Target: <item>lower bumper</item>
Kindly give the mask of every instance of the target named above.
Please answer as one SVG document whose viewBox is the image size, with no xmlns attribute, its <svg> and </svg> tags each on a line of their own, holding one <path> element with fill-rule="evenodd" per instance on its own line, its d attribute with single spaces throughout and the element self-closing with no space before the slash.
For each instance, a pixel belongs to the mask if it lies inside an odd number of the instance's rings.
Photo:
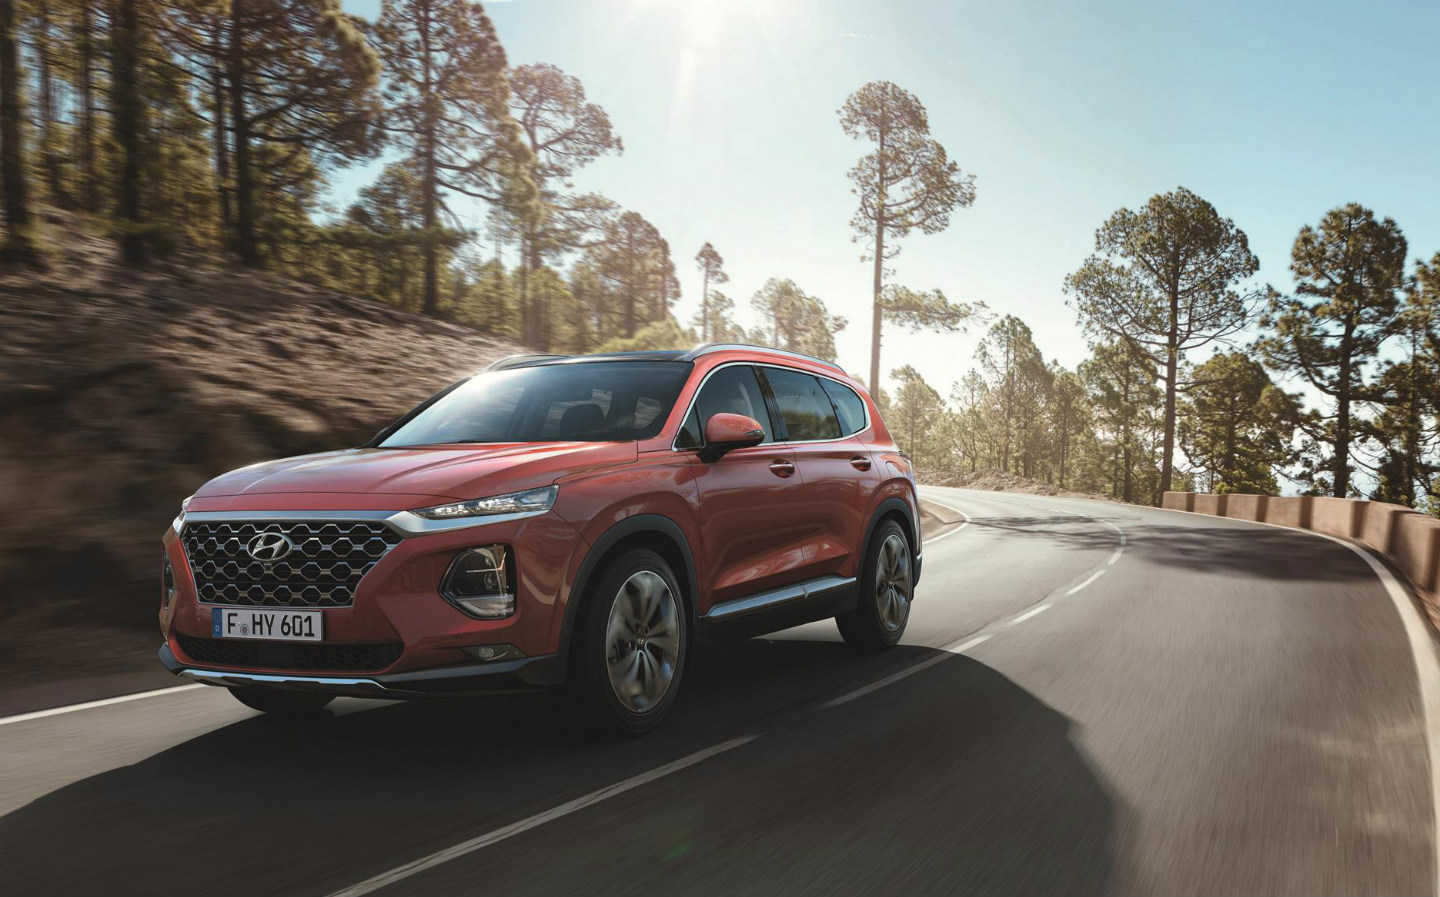
<svg viewBox="0 0 1440 897">
<path fill-rule="evenodd" d="M 210 668 L 180 662 L 167 644 L 159 649 L 158 660 L 173 674 L 206 684 L 230 687 L 259 687 L 318 692 L 347 696 L 379 698 L 398 698 L 495 694 L 535 691 L 557 687 L 564 682 L 564 665 L 560 655 L 546 655 L 492 663 L 461 664 L 409 672 L 355 676 L 333 676 Z"/>
</svg>

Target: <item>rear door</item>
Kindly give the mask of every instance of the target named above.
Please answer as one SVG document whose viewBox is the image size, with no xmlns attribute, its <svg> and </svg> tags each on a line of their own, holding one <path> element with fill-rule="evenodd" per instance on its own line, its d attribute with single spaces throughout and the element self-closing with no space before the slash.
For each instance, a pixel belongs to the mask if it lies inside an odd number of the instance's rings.
<svg viewBox="0 0 1440 897">
<path fill-rule="evenodd" d="M 849 392 L 842 384 L 795 369 L 766 366 L 761 369 L 784 426 L 787 442 L 793 451 L 800 484 L 800 501 L 805 509 L 806 570 L 809 577 L 825 575 L 857 576 L 867 497 L 880 481 L 868 448 L 860 440 L 865 425 L 862 401 L 858 418 L 849 402 L 837 408 L 826 386 Z"/>
<path fill-rule="evenodd" d="M 805 578 L 807 518 L 798 499 L 801 481 L 795 470 L 794 452 L 778 440 L 779 431 L 772 418 L 754 368 L 746 363 L 720 366 L 703 383 L 676 443 L 679 450 L 701 447 L 705 422 L 715 413 L 737 413 L 756 419 L 766 431 L 765 441 L 757 446 L 734 450 L 710 464 L 693 457 L 703 541 L 696 556 L 702 582 L 710 587 L 711 605 L 798 582 Z"/>
</svg>

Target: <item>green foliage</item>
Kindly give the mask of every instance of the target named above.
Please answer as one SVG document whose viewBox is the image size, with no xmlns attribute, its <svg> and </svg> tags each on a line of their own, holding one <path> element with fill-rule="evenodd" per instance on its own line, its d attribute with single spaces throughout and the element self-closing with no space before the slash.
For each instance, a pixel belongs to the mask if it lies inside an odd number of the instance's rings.
<svg viewBox="0 0 1440 897">
<path fill-rule="evenodd" d="M 880 303 L 884 320 L 898 324 L 914 332 L 926 331 L 939 333 L 946 332 L 950 333 L 964 331 L 968 323 L 983 316 L 987 308 L 983 302 L 972 303 L 952 302 L 938 289 L 918 291 L 900 285 L 890 285 L 883 289 Z"/>
<path fill-rule="evenodd" d="M 1274 332 L 1258 344 L 1267 362 L 1282 373 L 1296 375 L 1334 401 L 1333 413 L 1318 415 L 1306 434 L 1329 454 L 1325 463 L 1330 493 L 1342 497 L 1349 496 L 1356 436 L 1355 415 L 1357 403 L 1373 395 L 1373 384 L 1366 375 L 1367 366 L 1374 363 L 1384 342 L 1395 332 L 1400 292 L 1405 282 L 1406 241 L 1393 219 L 1377 220 L 1370 210 L 1354 203 L 1328 211 L 1317 227 L 1303 226 L 1291 251 L 1291 268 L 1298 284 L 1295 297 L 1273 296 L 1262 324 Z"/>
<path fill-rule="evenodd" d="M 1178 376 L 1187 352 L 1237 333 L 1250 324 L 1262 292 L 1240 285 L 1258 271 L 1259 261 L 1249 249 L 1247 237 L 1230 219 L 1222 218 L 1212 205 L 1187 189 L 1154 196 L 1140 210 L 1120 209 L 1096 232 L 1095 253 L 1064 283 L 1086 332 L 1100 341 L 1122 341 L 1131 353 L 1153 364 L 1164 387 L 1164 427 L 1160 491 L 1171 489 L 1177 402 L 1182 386 Z"/>
<path fill-rule="evenodd" d="M 1113 342 L 1093 346 L 1091 358 L 1080 364 L 1078 374 L 1086 385 L 1097 426 L 1097 436 L 1103 463 L 1107 466 L 1112 495 L 1128 502 L 1144 500 L 1156 504 L 1159 497 L 1147 486 L 1153 472 L 1149 463 L 1150 447 L 1158 443 L 1162 433 L 1158 412 L 1160 394 L 1153 366 L 1131 350 L 1127 343 Z"/>
<path fill-rule="evenodd" d="M 631 337 L 618 337 L 608 340 L 599 347 L 599 352 L 620 352 L 654 350 L 676 350 L 693 348 L 697 340 L 694 332 L 684 328 L 670 315 L 647 324 Z"/>
<path fill-rule="evenodd" d="M 735 302 L 729 296 L 719 291 L 711 290 L 708 294 L 708 298 L 692 319 L 691 326 L 700 333 L 701 342 L 747 343 L 750 338 L 745 329 L 734 321 Z"/>
<path fill-rule="evenodd" d="M 1262 365 L 1243 352 L 1218 353 L 1190 371 L 1191 388 L 1181 408 L 1179 440 L 1189 460 L 1205 473 L 1210 492 L 1278 494 L 1277 470 L 1295 462 L 1297 453 L 1292 443 L 1302 415 L 1298 400 L 1274 385 Z"/>
<path fill-rule="evenodd" d="M 945 457 L 942 445 L 936 437 L 944 424 L 946 410 L 943 398 L 913 367 L 906 365 L 892 372 L 899 385 L 894 398 L 886 412 L 886 422 L 898 444 L 921 470 L 929 470 L 944 463 Z"/>
<path fill-rule="evenodd" d="M 848 323 L 843 317 L 830 315 L 822 300 L 807 294 L 791 280 L 772 278 L 752 297 L 751 304 L 758 316 L 770 326 L 768 332 L 762 324 L 756 334 L 774 347 L 806 354 L 833 361 L 836 356 L 834 334 L 844 329 Z"/>
</svg>

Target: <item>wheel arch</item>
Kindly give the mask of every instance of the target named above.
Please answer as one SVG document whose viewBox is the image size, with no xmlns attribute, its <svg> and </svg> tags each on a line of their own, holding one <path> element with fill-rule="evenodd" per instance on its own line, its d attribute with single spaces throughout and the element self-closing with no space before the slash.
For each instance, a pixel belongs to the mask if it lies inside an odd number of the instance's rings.
<svg viewBox="0 0 1440 897">
<path fill-rule="evenodd" d="M 689 638 L 693 640 L 696 632 L 698 599 L 698 581 L 693 551 L 681 527 L 671 518 L 657 514 L 640 514 L 619 521 L 603 532 L 592 544 L 581 563 L 568 591 L 559 645 L 561 656 L 569 658 L 572 635 L 582 607 L 588 599 L 589 588 L 603 570 L 609 560 L 632 548 L 644 547 L 655 551 L 671 565 L 682 588 Z"/>
<path fill-rule="evenodd" d="M 881 501 L 873 512 L 867 525 L 861 545 L 859 557 L 863 558 L 868 551 L 876 528 L 886 519 L 895 519 L 904 531 L 914 557 L 918 558 L 921 554 L 921 546 L 917 538 L 919 530 L 911 505 L 902 498 L 892 496 Z M 917 567 L 916 583 L 919 580 Z"/>
</svg>

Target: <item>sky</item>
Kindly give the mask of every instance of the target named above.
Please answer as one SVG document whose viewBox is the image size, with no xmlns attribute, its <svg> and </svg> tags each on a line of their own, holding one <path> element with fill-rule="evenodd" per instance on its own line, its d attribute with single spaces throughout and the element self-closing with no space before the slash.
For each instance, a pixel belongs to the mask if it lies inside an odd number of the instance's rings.
<svg viewBox="0 0 1440 897">
<path fill-rule="evenodd" d="M 721 288 L 742 307 L 741 322 L 751 326 L 748 299 L 769 277 L 789 277 L 851 323 L 837 338 L 840 363 L 853 373 L 868 371 L 871 274 L 848 224 L 857 204 L 845 174 L 870 147 L 844 136 L 835 113 L 849 94 L 870 80 L 890 80 L 915 94 L 928 109 L 932 134 L 976 181 L 977 197 L 941 234 L 906 237 L 888 282 L 942 292 L 1025 320 L 1045 356 L 1072 367 L 1087 356 L 1086 341 L 1063 294 L 1063 280 L 1093 251 L 1094 231 L 1113 212 L 1182 185 L 1197 192 L 1245 231 L 1262 264 L 1257 280 L 1290 291 L 1289 250 L 1299 227 L 1352 200 L 1396 220 L 1409 239 L 1412 259 L 1440 253 L 1440 51 L 1440 3 L 1086 0 L 507 0 L 484 4 L 513 65 L 546 61 L 579 78 L 625 142 L 624 155 L 602 159 L 577 174 L 576 189 L 602 193 L 654 222 L 674 250 L 683 290 L 676 317 L 687 323 L 699 303 L 700 275 L 691 259 L 706 240 L 722 254 L 732 281 Z M 944 394 L 968 370 L 981 333 L 912 335 L 891 327 L 881 356 L 886 372 L 909 363 Z M 375 164 L 338 175 L 332 199 L 345 204 L 377 172 Z M 348 11 L 372 19 L 380 0 L 343 0 Z M 466 224 L 479 226 L 484 209 L 470 206 Z"/>
</svg>

